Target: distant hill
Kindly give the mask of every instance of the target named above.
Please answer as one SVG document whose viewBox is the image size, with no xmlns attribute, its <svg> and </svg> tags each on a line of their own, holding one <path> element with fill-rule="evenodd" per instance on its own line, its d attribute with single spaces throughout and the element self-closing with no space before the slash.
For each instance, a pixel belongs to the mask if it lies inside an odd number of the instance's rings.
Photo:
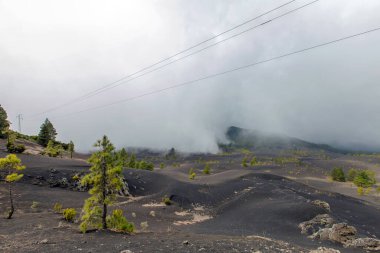
<svg viewBox="0 0 380 253">
<path fill-rule="evenodd" d="M 322 144 L 317 144 L 305 141 L 300 139 L 277 134 L 271 134 L 259 131 L 240 128 L 235 126 L 232 126 L 227 129 L 226 134 L 226 138 L 231 142 L 228 144 L 220 144 L 221 149 L 236 148 L 246 148 L 251 150 L 270 149 L 322 149 L 328 151 L 341 153 L 342 151 L 334 148 L 328 145 Z"/>
</svg>

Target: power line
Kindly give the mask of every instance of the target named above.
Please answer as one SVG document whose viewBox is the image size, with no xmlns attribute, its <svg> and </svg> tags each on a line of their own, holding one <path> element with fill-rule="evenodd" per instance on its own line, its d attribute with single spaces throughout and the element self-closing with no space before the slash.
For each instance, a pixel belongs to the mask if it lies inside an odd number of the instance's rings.
<svg viewBox="0 0 380 253">
<path fill-rule="evenodd" d="M 88 97 L 86 97 L 86 99 L 88 98 L 104 92 L 108 90 L 112 89 L 136 79 L 156 71 L 163 68 L 176 62 L 184 59 L 191 56 L 199 53 L 219 44 L 236 37 L 246 33 L 260 27 L 273 21 L 279 19 L 299 10 L 319 1 L 320 0 L 315 0 L 311 2 L 294 9 L 284 13 L 271 19 L 257 25 L 249 28 L 231 36 L 214 43 L 198 50 L 186 55 L 174 60 L 170 62 L 155 68 L 147 72 L 145 72 L 132 78 L 113 85 L 97 92 Z"/>
<path fill-rule="evenodd" d="M 23 120 L 23 118 L 22 114 L 18 114 L 16 117 L 18 120 L 18 130 L 20 134 L 21 132 L 21 120 Z"/>
<path fill-rule="evenodd" d="M 365 35 L 380 30 L 380 26 L 376 28 L 359 33 L 351 35 L 330 41 L 295 51 L 278 56 L 263 60 L 259 61 L 232 69 L 210 75 L 205 76 L 200 78 L 188 81 L 160 89 L 142 94 L 137 96 L 131 97 L 116 101 L 111 103 L 98 106 L 75 112 L 70 113 L 58 118 L 70 116 L 75 114 L 80 113 L 86 112 L 103 108 L 118 104 L 127 102 L 141 98 L 147 96 L 159 93 L 188 85 L 199 82 L 204 80 L 213 78 L 231 73 L 237 71 L 249 68 L 265 63 L 281 59 L 290 56 L 308 51 L 325 46 L 333 44 L 353 38 Z"/>
<path fill-rule="evenodd" d="M 168 57 L 156 62 L 133 73 L 123 77 L 115 81 L 105 85 L 93 91 L 87 93 L 79 97 L 40 113 L 35 114 L 34 116 L 40 115 L 49 112 L 54 111 L 65 106 L 87 99 L 104 91 L 114 87 L 114 85 L 122 81 L 132 77 L 136 75 L 160 64 L 167 61 L 172 59 L 179 55 L 189 51 L 212 40 L 249 23 L 279 9 L 296 1 L 297 0 L 292 0 L 279 6 L 266 12 L 228 29 L 211 37 L 196 44 L 178 52 Z M 163 67 L 171 64 L 180 60 L 178 59 L 168 64 L 163 66 Z M 260 26 L 273 20 L 271 20 L 259 25 Z M 131 79 L 133 80 L 144 75 L 139 75 L 138 77 Z M 182 59 L 186 58 L 191 55 L 189 55 L 180 59 Z M 161 68 L 157 68 L 153 71 L 160 69 Z M 215 46 L 221 42 L 214 44 Z M 153 72 L 152 70 L 146 74 Z M 317 0 L 311 3 L 317 2 Z M 305 5 L 301 8 L 306 7 Z M 127 80 L 128 82 L 132 80 Z M 306 5 L 310 5 L 310 3 Z M 206 49 L 200 50 L 202 51 Z"/>
</svg>

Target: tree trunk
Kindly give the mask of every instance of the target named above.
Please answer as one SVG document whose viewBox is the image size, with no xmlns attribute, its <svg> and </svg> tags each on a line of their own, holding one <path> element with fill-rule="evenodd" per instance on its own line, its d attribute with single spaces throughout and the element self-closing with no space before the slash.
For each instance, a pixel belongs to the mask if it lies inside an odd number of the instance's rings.
<svg viewBox="0 0 380 253">
<path fill-rule="evenodd" d="M 107 218 L 107 204 L 105 203 L 106 197 L 106 165 L 103 157 L 102 168 L 102 188 L 103 206 L 102 223 L 102 227 L 103 229 L 107 229 L 106 216 Z"/>
<path fill-rule="evenodd" d="M 10 206 L 10 211 L 9 211 L 7 219 L 11 219 L 12 216 L 14 212 L 14 208 L 12 194 L 12 183 L 9 183 L 9 190 Z"/>
<path fill-rule="evenodd" d="M 103 207 L 103 212 L 102 221 L 102 225 L 103 229 L 107 229 L 106 217 L 107 215 L 107 206 L 104 202 Z"/>
</svg>

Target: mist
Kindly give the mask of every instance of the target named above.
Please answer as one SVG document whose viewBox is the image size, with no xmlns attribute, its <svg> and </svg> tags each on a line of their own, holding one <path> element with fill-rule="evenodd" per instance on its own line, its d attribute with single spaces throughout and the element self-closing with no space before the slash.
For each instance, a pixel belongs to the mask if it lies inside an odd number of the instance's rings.
<svg viewBox="0 0 380 253">
<path fill-rule="evenodd" d="M 225 141 L 224 132 L 231 125 L 291 136 L 317 143 L 323 143 L 352 150 L 367 150 L 380 151 L 380 32 L 375 32 L 359 37 L 236 72 L 110 106 L 83 112 L 85 110 L 234 68 L 379 27 L 380 23 L 380 2 L 376 0 L 357 1 L 353 0 L 319 1 L 301 10 L 147 75 L 80 102 L 70 104 L 49 112 L 41 113 L 99 88 L 234 26 L 280 5 L 287 1 L 236 0 L 232 1 L 73 1 L 57 1 L 53 0 L 21 1 L 0 1 L 0 103 L 7 112 L 13 129 L 18 129 L 16 115 L 23 114 L 22 133 L 36 135 L 45 118 L 49 118 L 57 129 L 59 141 L 73 140 L 78 151 L 89 151 L 96 140 L 106 133 L 117 147 L 145 147 L 159 149 L 175 148 L 187 152 L 218 152 L 217 141 Z M 309 2 L 300 0 L 240 28 L 236 33 Z"/>
</svg>

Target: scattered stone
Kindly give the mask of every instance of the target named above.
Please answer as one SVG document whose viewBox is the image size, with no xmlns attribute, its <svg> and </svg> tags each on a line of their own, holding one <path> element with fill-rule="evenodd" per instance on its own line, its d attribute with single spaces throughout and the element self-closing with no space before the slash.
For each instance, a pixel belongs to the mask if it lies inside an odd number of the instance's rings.
<svg viewBox="0 0 380 253">
<path fill-rule="evenodd" d="M 375 238 L 357 238 L 357 232 L 356 228 L 345 223 L 340 223 L 334 224 L 334 220 L 330 215 L 326 214 L 320 214 L 313 218 L 313 219 L 299 224 L 299 228 L 301 229 L 301 233 L 306 234 L 312 234 L 308 237 L 312 239 L 327 240 L 339 243 L 345 247 L 349 247 L 362 248 L 369 251 L 380 251 L 380 240 Z M 317 253 L 321 252 L 325 253 L 329 253 L 340 252 L 333 249 L 325 248 L 321 247 L 316 250 L 310 252 Z"/>
<path fill-rule="evenodd" d="M 319 200 L 315 200 L 310 203 L 316 206 L 320 207 L 329 212 L 332 210 L 330 210 L 330 206 L 327 202 Z"/>
<path fill-rule="evenodd" d="M 149 226 L 147 221 L 143 222 L 141 222 L 140 225 L 142 231 L 148 230 L 147 229 Z"/>
<path fill-rule="evenodd" d="M 130 250 L 124 250 L 119 253 L 134 253 Z"/>
<path fill-rule="evenodd" d="M 380 251 L 380 240 L 375 238 L 357 238 L 357 239 L 350 241 L 346 242 L 345 247 L 358 247 L 362 248 L 366 250 L 373 251 Z"/>
<path fill-rule="evenodd" d="M 311 219 L 311 220 L 300 223 L 298 227 L 301 229 L 301 233 L 303 234 L 307 234 L 311 235 L 314 234 L 320 230 L 324 228 L 328 228 L 332 226 L 334 222 L 334 219 L 328 214 L 320 214 Z"/>
<path fill-rule="evenodd" d="M 129 186 L 126 180 L 124 178 L 123 181 L 123 185 L 119 192 L 120 195 L 127 196 L 131 196 L 130 192 L 129 191 Z"/>
<path fill-rule="evenodd" d="M 155 217 L 155 211 L 151 210 L 153 211 L 150 211 L 149 215 L 153 217 Z"/>
<path fill-rule="evenodd" d="M 44 239 L 40 241 L 39 244 L 47 244 L 48 243 L 48 239 Z"/>
<path fill-rule="evenodd" d="M 189 241 L 186 240 L 181 243 L 184 245 L 189 245 Z"/>
<path fill-rule="evenodd" d="M 349 241 L 356 239 L 357 230 L 352 226 L 350 226 L 345 223 L 337 223 L 339 224 L 335 224 L 330 228 L 326 228 L 322 229 L 310 236 L 310 238 L 314 239 L 327 240 L 340 243 L 344 245 Z"/>
<path fill-rule="evenodd" d="M 319 248 L 315 250 L 312 250 L 308 253 L 340 253 L 340 251 L 332 248 L 321 247 L 317 247 Z"/>
<path fill-rule="evenodd" d="M 60 187 L 65 188 L 69 186 L 69 183 L 67 178 L 65 177 L 63 177 L 60 181 L 59 179 L 59 183 Z"/>
</svg>

